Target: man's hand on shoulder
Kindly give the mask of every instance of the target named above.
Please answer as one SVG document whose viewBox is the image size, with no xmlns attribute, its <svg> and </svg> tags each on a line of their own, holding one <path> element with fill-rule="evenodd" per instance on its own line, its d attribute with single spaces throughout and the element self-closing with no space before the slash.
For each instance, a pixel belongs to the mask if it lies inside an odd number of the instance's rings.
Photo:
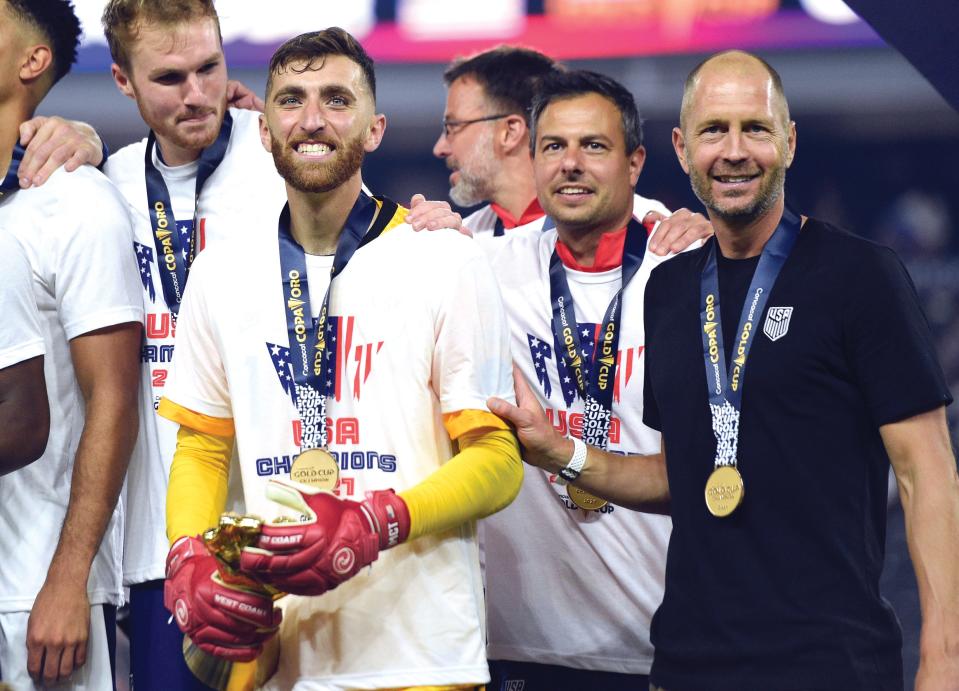
<svg viewBox="0 0 959 691">
<path fill-rule="evenodd" d="M 713 235 L 714 231 L 708 219 L 700 213 L 692 212 L 687 209 L 680 209 L 667 217 L 655 211 L 648 212 L 642 221 L 647 228 L 651 228 L 658 222 L 649 241 L 649 250 L 660 256 L 682 252 L 695 243 L 699 246 L 701 242 Z"/>
<path fill-rule="evenodd" d="M 463 225 L 461 215 L 453 210 L 447 201 L 429 201 L 421 194 L 414 194 L 410 202 L 410 209 L 405 221 L 416 231 L 450 228 L 470 237 L 472 233 Z"/>
<path fill-rule="evenodd" d="M 227 84 L 227 105 L 231 107 L 259 112 L 263 112 L 265 105 L 263 101 L 256 93 L 241 82 L 234 80 L 229 80 Z"/>
<path fill-rule="evenodd" d="M 18 174 L 21 189 L 41 185 L 48 180 L 51 174 L 62 165 L 67 172 L 73 172 L 84 164 L 99 165 L 103 162 L 103 143 L 94 128 L 83 122 L 66 120 L 55 116 L 51 117 L 37 116 L 21 124 L 19 134 L 20 141 L 26 150 L 20 164 Z"/>
</svg>

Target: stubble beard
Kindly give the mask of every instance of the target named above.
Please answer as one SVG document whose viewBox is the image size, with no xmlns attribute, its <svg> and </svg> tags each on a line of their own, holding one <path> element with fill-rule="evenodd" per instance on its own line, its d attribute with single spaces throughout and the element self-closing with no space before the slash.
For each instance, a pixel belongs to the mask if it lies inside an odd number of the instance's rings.
<svg viewBox="0 0 959 691">
<path fill-rule="evenodd" d="M 477 140 L 469 154 L 461 163 L 459 169 L 459 181 L 449 191 L 449 197 L 457 205 L 463 207 L 473 206 L 491 199 L 491 183 L 496 171 L 496 164 L 493 153 L 493 133 L 491 128 L 487 128 L 484 133 Z"/>
<path fill-rule="evenodd" d="M 323 193 L 338 188 L 351 178 L 360 169 L 365 153 L 362 139 L 358 137 L 349 140 L 341 147 L 337 148 L 331 161 L 312 165 L 307 161 L 299 161 L 294 151 L 271 135 L 271 149 L 277 171 L 290 186 L 299 191 L 309 193 Z"/>
<path fill-rule="evenodd" d="M 783 164 L 770 171 L 751 202 L 742 206 L 732 206 L 724 200 L 718 200 L 712 195 L 710 175 L 699 173 L 695 168 L 691 167 L 689 176 L 692 189 L 697 198 L 709 211 L 725 221 L 737 224 L 747 223 L 760 217 L 772 208 L 783 194 L 786 168 Z"/>
</svg>

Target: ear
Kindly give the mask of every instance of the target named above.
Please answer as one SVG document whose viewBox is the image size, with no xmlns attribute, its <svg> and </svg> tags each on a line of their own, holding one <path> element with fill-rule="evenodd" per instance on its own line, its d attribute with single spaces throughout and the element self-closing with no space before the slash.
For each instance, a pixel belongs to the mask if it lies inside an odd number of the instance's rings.
<svg viewBox="0 0 959 691">
<path fill-rule="evenodd" d="M 111 66 L 111 74 L 117 87 L 122 94 L 130 98 L 135 100 L 135 95 L 130 78 L 126 74 L 122 68 L 114 62 Z"/>
<path fill-rule="evenodd" d="M 27 83 L 35 81 L 52 68 L 53 58 L 51 49 L 45 45 L 39 44 L 25 48 L 23 60 L 20 65 L 18 75 L 21 81 Z"/>
<path fill-rule="evenodd" d="M 494 142 L 502 151 L 506 155 L 512 154 L 518 150 L 529 150 L 529 131 L 525 121 L 520 115 L 512 114 L 503 119 L 498 125 Z"/>
<path fill-rule="evenodd" d="M 386 116 L 383 114 L 374 114 L 372 118 L 369 131 L 364 145 L 364 149 L 368 154 L 374 151 L 379 147 L 385 133 L 386 125 Z"/>
<path fill-rule="evenodd" d="M 688 175 L 689 173 L 689 166 L 686 157 L 686 152 L 684 136 L 680 127 L 674 127 L 672 131 L 672 142 L 675 153 L 684 172 Z"/>
<path fill-rule="evenodd" d="M 645 162 L 646 152 L 644 146 L 640 146 L 629 155 L 628 159 L 631 185 L 635 188 Z"/>
<path fill-rule="evenodd" d="M 786 167 L 789 168 L 794 158 L 797 141 L 797 133 L 796 126 L 794 121 L 790 121 L 788 126 Z"/>
<path fill-rule="evenodd" d="M 272 138 L 269 129 L 265 112 L 259 115 L 259 130 L 261 142 L 264 148 L 268 152 L 272 152 Z"/>
</svg>

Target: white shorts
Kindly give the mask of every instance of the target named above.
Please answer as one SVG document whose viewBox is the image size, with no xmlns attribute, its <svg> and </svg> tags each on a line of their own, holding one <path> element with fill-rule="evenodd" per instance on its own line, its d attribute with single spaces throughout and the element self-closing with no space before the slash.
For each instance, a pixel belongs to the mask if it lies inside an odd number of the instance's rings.
<svg viewBox="0 0 959 691">
<path fill-rule="evenodd" d="M 0 613 L 0 680 L 8 684 L 16 691 L 42 691 L 48 689 L 86 691 L 109 691 L 114 689 L 114 674 L 112 664 L 111 641 L 115 641 L 115 631 L 108 632 L 108 621 L 115 626 L 115 608 L 110 605 L 93 605 L 90 611 L 90 633 L 87 645 L 87 660 L 79 670 L 75 670 L 69 679 L 51 686 L 36 685 L 29 675 L 27 668 L 27 652 L 26 641 L 29 612 Z"/>
</svg>

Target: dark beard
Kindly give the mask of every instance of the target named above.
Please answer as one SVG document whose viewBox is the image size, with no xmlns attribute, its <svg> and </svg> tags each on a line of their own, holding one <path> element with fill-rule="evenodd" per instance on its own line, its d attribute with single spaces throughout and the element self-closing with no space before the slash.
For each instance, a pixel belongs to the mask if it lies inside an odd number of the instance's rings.
<svg viewBox="0 0 959 691">
<path fill-rule="evenodd" d="M 298 191 L 309 193 L 324 193 L 337 188 L 345 183 L 360 169 L 365 153 L 362 140 L 358 137 L 346 142 L 344 146 L 336 150 L 332 161 L 321 166 L 297 165 L 294 152 L 286 147 L 275 138 L 271 138 L 271 149 L 277 171 L 288 184 Z"/>
</svg>

